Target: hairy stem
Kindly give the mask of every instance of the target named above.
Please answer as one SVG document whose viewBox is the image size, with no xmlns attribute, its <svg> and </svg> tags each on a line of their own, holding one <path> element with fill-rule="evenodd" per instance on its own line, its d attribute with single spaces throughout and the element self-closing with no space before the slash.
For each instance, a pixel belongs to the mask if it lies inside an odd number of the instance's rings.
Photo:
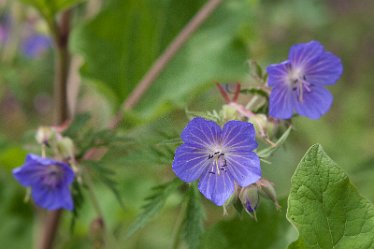
<svg viewBox="0 0 374 249">
<path fill-rule="evenodd" d="M 137 104 L 143 95 L 156 79 L 166 66 L 177 53 L 180 49 L 188 40 L 191 36 L 211 14 L 222 2 L 222 0 L 209 0 L 183 29 L 154 63 L 125 101 L 122 104 L 120 110 L 111 123 L 109 127 L 116 127 L 120 123 L 123 118 L 123 112 L 131 109 Z"/>
</svg>

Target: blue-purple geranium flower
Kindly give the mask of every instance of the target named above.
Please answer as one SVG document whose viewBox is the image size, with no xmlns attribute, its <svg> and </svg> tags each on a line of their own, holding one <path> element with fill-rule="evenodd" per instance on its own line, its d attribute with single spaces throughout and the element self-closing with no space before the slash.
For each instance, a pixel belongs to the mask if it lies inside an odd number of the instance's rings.
<svg viewBox="0 0 374 249">
<path fill-rule="evenodd" d="M 13 173 L 15 177 L 23 186 L 31 188 L 32 197 L 36 204 L 41 207 L 50 210 L 54 210 L 62 208 L 69 210 L 72 210 L 74 206 L 71 194 L 69 187 L 73 181 L 75 176 L 73 171 L 69 165 L 63 162 L 41 157 L 30 153 L 26 158 L 24 165 L 13 170 Z"/>
<path fill-rule="evenodd" d="M 229 121 L 222 128 L 214 122 L 206 120 L 202 118 L 195 118 L 190 121 L 182 132 L 181 137 L 184 143 L 177 148 L 172 166 L 173 170 L 178 177 L 186 182 L 191 182 L 200 178 L 198 186 L 201 193 L 207 198 L 219 206 L 223 205 L 229 197 L 233 194 L 235 183 L 243 187 L 253 183 L 260 179 L 261 175 L 260 161 L 258 155 L 252 151 L 257 148 L 257 144 L 255 140 L 255 131 L 253 125 L 247 122 L 237 121 Z"/>
<path fill-rule="evenodd" d="M 25 56 L 31 58 L 35 58 L 40 56 L 49 49 L 52 45 L 52 41 L 50 37 L 43 35 L 35 33 L 34 33 L 23 40 L 22 45 L 22 51 Z"/>
<path fill-rule="evenodd" d="M 268 85 L 272 88 L 270 96 L 269 113 L 273 117 L 281 119 L 290 119 L 294 112 L 312 119 L 317 119 L 329 110 L 333 100 L 332 94 L 323 86 L 333 84 L 338 80 L 341 75 L 343 70 L 341 62 L 339 58 L 330 52 L 324 50 L 323 46 L 318 41 L 312 41 L 307 43 L 298 44 L 291 47 L 288 60 L 278 64 L 273 64 L 267 67 L 268 77 Z"/>
</svg>

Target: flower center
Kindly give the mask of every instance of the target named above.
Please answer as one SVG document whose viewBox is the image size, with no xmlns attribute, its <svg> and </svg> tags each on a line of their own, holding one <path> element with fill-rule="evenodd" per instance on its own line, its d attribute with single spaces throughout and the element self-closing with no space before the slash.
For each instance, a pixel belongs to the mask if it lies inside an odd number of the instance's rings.
<svg viewBox="0 0 374 249">
<path fill-rule="evenodd" d="M 292 89 L 297 95 L 299 101 L 302 102 L 304 101 L 303 92 L 305 91 L 310 92 L 312 84 L 308 83 L 306 77 L 301 68 L 290 68 L 287 77 L 287 81 L 289 85 Z"/>
<path fill-rule="evenodd" d="M 210 154 L 209 154 L 208 158 L 209 162 L 210 160 L 211 168 L 209 172 L 211 174 L 216 174 L 220 175 L 222 171 L 223 172 L 226 172 L 227 170 L 227 163 L 225 158 L 225 154 L 221 151 L 215 151 L 214 153 Z"/>
<path fill-rule="evenodd" d="M 62 168 L 56 165 L 49 165 L 45 172 L 45 174 L 41 177 L 41 181 L 44 186 L 50 188 L 54 188 L 58 186 L 61 182 L 62 179 L 64 175 Z"/>
</svg>

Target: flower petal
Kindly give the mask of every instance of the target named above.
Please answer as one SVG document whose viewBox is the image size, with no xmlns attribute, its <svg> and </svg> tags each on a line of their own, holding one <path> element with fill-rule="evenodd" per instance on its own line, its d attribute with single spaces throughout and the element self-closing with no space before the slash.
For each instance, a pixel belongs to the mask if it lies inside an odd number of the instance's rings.
<svg viewBox="0 0 374 249">
<path fill-rule="evenodd" d="M 240 186 L 245 187 L 255 182 L 260 179 L 261 175 L 260 161 L 258 156 L 253 151 L 248 153 L 244 153 L 230 154 L 226 156 L 228 170 L 231 174 L 235 180 Z"/>
<path fill-rule="evenodd" d="M 284 87 L 278 86 L 280 87 L 274 87 L 271 92 L 270 94 L 269 109 L 269 115 L 276 118 L 283 119 L 287 119 L 291 118 L 293 113 L 292 98 L 292 90 L 287 86 L 282 86 Z"/>
<path fill-rule="evenodd" d="M 305 72 L 305 76 L 307 81 L 312 84 L 321 85 L 329 85 L 333 84 L 338 80 L 341 75 L 343 71 L 343 67 L 340 58 L 329 52 L 325 52 L 316 62 L 306 68 Z"/>
<path fill-rule="evenodd" d="M 278 86 L 282 86 L 287 85 L 287 81 L 288 73 L 291 67 L 291 65 L 289 61 L 284 61 L 284 62 L 277 64 L 272 64 L 267 67 L 268 79 L 268 85 L 271 87 Z"/>
<path fill-rule="evenodd" d="M 197 147 L 205 148 L 211 144 L 218 143 L 221 133 L 221 129 L 215 122 L 206 120 L 202 118 L 196 117 L 189 122 L 183 131 L 181 135 L 182 140 L 186 143 L 188 143 Z"/>
<path fill-rule="evenodd" d="M 329 110 L 333 101 L 333 97 L 329 91 L 324 88 L 315 85 L 310 92 L 306 91 L 303 92 L 303 100 L 301 103 L 295 95 L 293 99 L 294 106 L 296 110 L 299 114 L 307 117 L 313 119 L 317 119 Z"/>
<path fill-rule="evenodd" d="M 39 206 L 48 210 L 54 210 L 62 208 L 69 210 L 72 210 L 74 207 L 72 197 L 70 191 L 68 187 L 54 188 L 55 189 L 39 187 L 36 186 L 32 188 L 32 197 L 36 204 Z"/>
<path fill-rule="evenodd" d="M 291 63 L 293 67 L 300 67 L 307 66 L 313 63 L 316 58 L 320 57 L 324 50 L 323 46 L 318 42 L 316 41 L 311 41 L 307 43 L 305 43 L 297 44 L 291 47 L 289 55 L 289 60 Z"/>
<path fill-rule="evenodd" d="M 213 172 L 208 167 L 203 174 L 199 182 L 198 187 L 200 191 L 206 198 L 210 200 L 218 206 L 222 206 L 226 201 L 234 192 L 234 182 L 230 173 L 223 171 L 219 174 L 215 171 L 215 167 Z"/>
<path fill-rule="evenodd" d="M 41 165 L 29 165 L 25 164 L 24 166 L 13 169 L 12 173 L 16 179 L 21 185 L 25 187 L 29 187 L 33 185 L 38 184 L 41 176 L 45 175 L 45 166 Z"/>
<path fill-rule="evenodd" d="M 255 140 L 255 130 L 252 124 L 247 122 L 233 120 L 226 123 L 223 128 L 222 135 L 222 144 L 225 149 L 225 152 L 232 152 L 230 151 L 240 152 L 244 153 L 253 151 L 258 146 Z"/>
<path fill-rule="evenodd" d="M 22 186 L 28 187 L 41 184 L 41 177 L 48 175 L 48 166 L 54 165 L 59 167 L 63 169 L 63 179 L 62 184 L 70 184 L 73 182 L 75 174 L 69 165 L 63 162 L 57 161 L 47 158 L 43 158 L 37 155 L 32 154 L 28 154 L 26 158 L 25 163 L 23 166 L 13 169 L 13 174 L 15 178 L 19 181 Z"/>
<path fill-rule="evenodd" d="M 205 150 L 190 144 L 183 144 L 177 148 L 174 159 L 172 164 L 172 168 L 176 175 L 181 179 L 186 182 L 191 182 L 199 178 L 204 170 L 208 167 L 209 163 L 208 157 L 209 153 Z"/>
</svg>

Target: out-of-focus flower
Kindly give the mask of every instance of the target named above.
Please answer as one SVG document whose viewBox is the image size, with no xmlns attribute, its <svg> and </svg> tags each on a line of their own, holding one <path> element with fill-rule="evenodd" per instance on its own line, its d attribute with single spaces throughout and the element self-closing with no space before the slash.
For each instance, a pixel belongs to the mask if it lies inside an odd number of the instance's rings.
<svg viewBox="0 0 374 249">
<path fill-rule="evenodd" d="M 54 210 L 62 208 L 69 210 L 74 208 L 72 197 L 69 187 L 73 181 L 75 176 L 73 171 L 68 164 L 47 158 L 43 158 L 37 155 L 29 154 L 26 158 L 25 164 L 13 170 L 13 174 L 20 184 L 26 187 L 30 187 L 32 198 L 38 206 L 50 210 Z"/>
<path fill-rule="evenodd" d="M 268 77 L 268 85 L 272 88 L 270 96 L 269 114 L 275 118 L 284 119 L 291 118 L 294 112 L 312 119 L 317 119 L 329 110 L 333 100 L 332 94 L 323 86 L 334 84 L 339 78 L 343 70 L 341 62 L 339 58 L 330 52 L 324 50 L 324 48 L 318 41 L 312 41 L 307 43 L 298 44 L 291 47 L 288 60 L 278 64 L 273 64 L 267 67 Z"/>
<path fill-rule="evenodd" d="M 27 37 L 22 41 L 22 51 L 25 56 L 31 58 L 39 57 L 40 56 L 50 48 L 52 44 L 51 38 L 47 36 L 35 33 Z"/>
<path fill-rule="evenodd" d="M 201 193 L 207 198 L 219 206 L 223 205 L 226 201 L 234 192 L 234 184 L 244 187 L 256 182 L 261 176 L 260 161 L 258 155 L 252 151 L 258 146 L 255 140 L 255 131 L 253 125 L 247 122 L 237 121 L 229 121 L 222 128 L 214 122 L 198 117 L 190 121 L 182 132 L 181 137 L 184 143 L 177 148 L 172 166 L 173 170 L 178 177 L 186 182 L 191 182 L 200 178 L 198 186 Z"/>
</svg>

